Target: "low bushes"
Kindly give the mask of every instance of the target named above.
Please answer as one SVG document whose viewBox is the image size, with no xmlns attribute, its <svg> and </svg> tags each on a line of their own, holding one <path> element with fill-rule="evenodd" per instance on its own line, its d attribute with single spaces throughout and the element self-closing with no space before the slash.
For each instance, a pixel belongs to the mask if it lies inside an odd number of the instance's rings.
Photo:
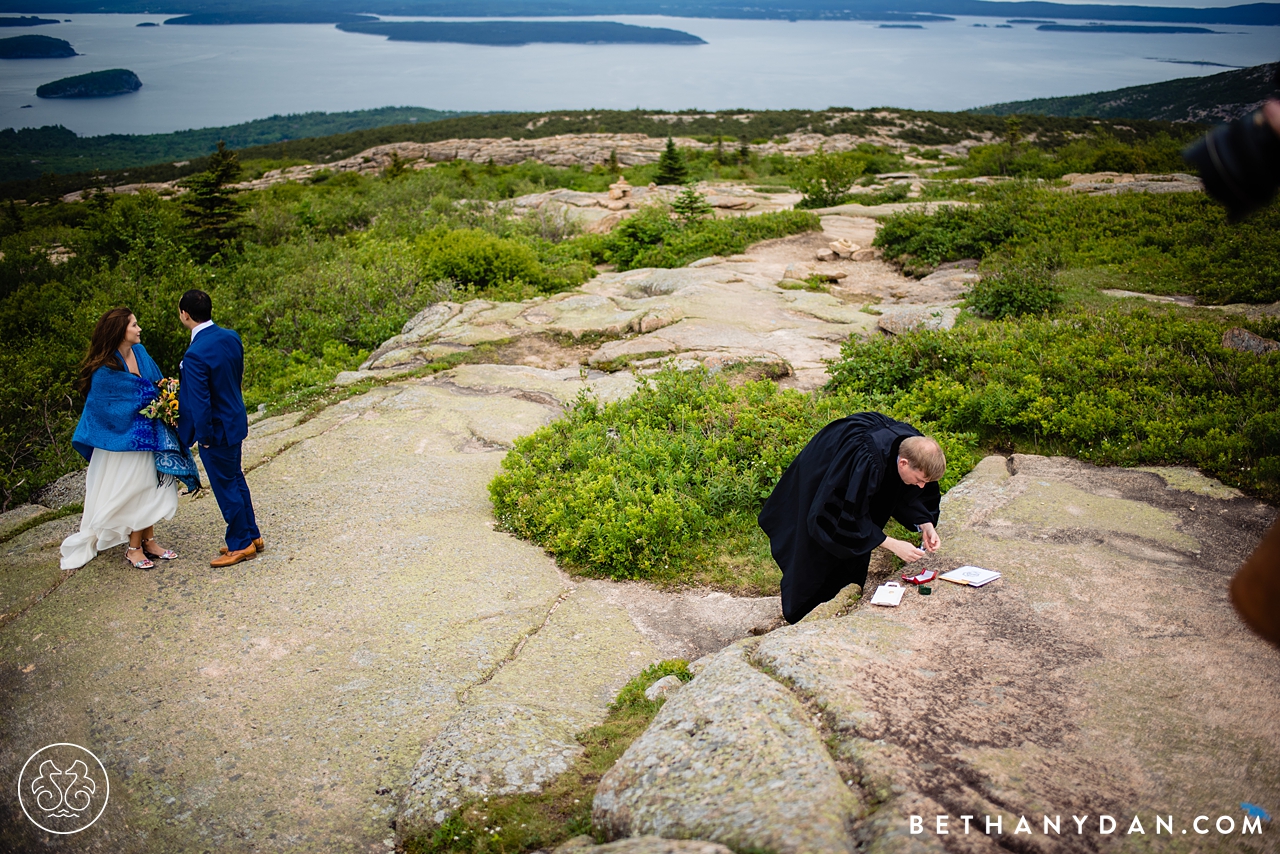
<svg viewBox="0 0 1280 854">
<path fill-rule="evenodd" d="M 636 214 L 623 221 L 607 235 L 581 239 L 596 260 L 613 263 L 621 270 L 649 267 L 678 267 L 703 257 L 739 253 L 752 243 L 822 228 L 819 219 L 815 214 L 793 211 L 784 211 L 756 216 L 691 221 L 686 224 L 672 218 L 665 206 L 645 206 Z"/>
<path fill-rule="evenodd" d="M 532 249 L 513 240 L 502 238 L 478 229 L 469 228 L 449 231 L 443 229 L 431 232 L 419 238 L 418 244 L 424 256 L 423 268 L 427 277 L 433 279 L 451 279 L 463 286 L 478 289 L 512 283 L 522 283 L 538 287 L 546 282 L 546 273 Z"/>
<path fill-rule="evenodd" d="M 854 182 L 866 169 L 867 162 L 855 152 L 829 153 L 820 148 L 815 154 L 802 160 L 797 166 L 791 177 L 792 186 L 804 195 L 797 207 L 806 209 L 819 208 L 837 205 L 849 200 L 848 191 Z"/>
<path fill-rule="evenodd" d="M 1033 314 L 1041 314 L 1058 306 L 1063 300 L 1063 289 L 1056 280 L 1058 261 L 1056 255 L 1042 253 L 1025 253 L 1015 259 L 1000 264 L 972 287 L 965 298 L 968 308 L 980 316 L 996 319 Z"/>
<path fill-rule="evenodd" d="M 1175 311 L 1113 309 L 1099 313 L 1076 311 L 1054 316 L 960 326 L 949 333 L 918 333 L 845 345 L 842 359 L 831 367 L 833 390 L 891 399 L 907 418 L 936 423 L 941 429 L 972 431 L 984 445 L 1038 453 L 1065 454 L 1102 465 L 1190 464 L 1213 476 L 1273 501 L 1280 497 L 1280 357 L 1242 353 L 1222 348 L 1223 321 L 1188 318 Z"/>
<path fill-rule="evenodd" d="M 913 210 L 886 219 L 875 240 L 888 257 L 922 274 L 942 262 L 971 258 L 983 259 L 999 254 L 1006 260 L 1027 252 L 1057 253 L 1067 267 L 1110 267 L 1118 273 L 1124 287 L 1145 292 L 1194 294 L 1211 303 L 1275 301 L 1280 298 L 1280 203 L 1274 203 L 1242 223 L 1228 224 L 1220 206 L 1200 193 L 1127 193 L 1103 197 L 1071 195 L 1018 182 L 992 188 L 979 196 L 980 205 L 942 208 L 934 216 Z"/>
<path fill-rule="evenodd" d="M 865 395 L 810 395 L 780 390 L 770 381 L 747 382 L 737 387 L 702 370 L 683 372 L 667 369 L 644 381 L 632 398 L 603 405 L 588 397 L 580 398 L 565 417 L 516 442 L 490 488 L 496 518 L 508 529 L 543 546 L 565 564 L 592 575 L 689 582 L 714 576 L 723 556 L 744 560 L 720 585 L 776 593 L 777 576 L 754 518 L 788 464 L 821 426 L 851 412 L 888 403 Z M 974 464 L 972 436 L 939 434 L 951 462 L 944 488 L 952 484 Z"/>
<path fill-rule="evenodd" d="M 1123 141 L 1105 132 L 1098 132 L 1056 147 L 1044 146 L 1024 141 L 1011 145 L 1008 141 L 971 148 L 967 160 L 956 174 L 965 177 L 984 175 L 1004 175 L 1027 178 L 1057 179 L 1068 173 L 1112 172 L 1129 173 L 1153 173 L 1186 172 L 1189 166 L 1181 158 L 1181 150 L 1194 135 L 1184 132 L 1176 138 L 1166 133 L 1159 133 L 1144 140 Z"/>
</svg>

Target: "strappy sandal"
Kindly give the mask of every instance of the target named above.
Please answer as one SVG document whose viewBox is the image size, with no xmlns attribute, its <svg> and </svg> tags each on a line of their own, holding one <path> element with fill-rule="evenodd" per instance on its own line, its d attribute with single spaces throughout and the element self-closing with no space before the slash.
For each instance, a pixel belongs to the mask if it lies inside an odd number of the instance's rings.
<svg viewBox="0 0 1280 854">
<path fill-rule="evenodd" d="M 140 546 L 138 547 L 127 547 L 125 554 L 125 561 L 130 564 L 133 568 L 141 570 L 148 570 L 154 567 L 154 563 L 147 557 L 145 549 Z M 132 561 L 128 556 L 128 552 L 137 550 L 143 553 L 143 559 L 136 561 Z"/>
<path fill-rule="evenodd" d="M 151 542 L 157 542 L 154 537 L 145 539 L 142 546 L 143 553 L 149 558 L 153 560 L 164 560 L 166 561 L 178 559 L 177 553 L 168 549 L 163 549 L 158 553 L 154 553 L 147 550 L 146 543 Z"/>
</svg>

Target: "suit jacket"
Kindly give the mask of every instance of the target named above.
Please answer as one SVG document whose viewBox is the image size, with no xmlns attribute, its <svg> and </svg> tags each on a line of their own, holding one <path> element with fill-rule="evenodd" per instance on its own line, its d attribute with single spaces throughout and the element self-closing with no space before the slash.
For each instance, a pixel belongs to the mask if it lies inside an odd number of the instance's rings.
<svg viewBox="0 0 1280 854">
<path fill-rule="evenodd" d="M 235 445 L 244 441 L 248 431 L 247 414 L 241 393 L 244 353 L 240 337 L 233 331 L 214 325 L 199 332 L 183 356 L 180 373 L 178 434 L 180 441 L 188 448 L 193 443 L 218 447 Z"/>
</svg>

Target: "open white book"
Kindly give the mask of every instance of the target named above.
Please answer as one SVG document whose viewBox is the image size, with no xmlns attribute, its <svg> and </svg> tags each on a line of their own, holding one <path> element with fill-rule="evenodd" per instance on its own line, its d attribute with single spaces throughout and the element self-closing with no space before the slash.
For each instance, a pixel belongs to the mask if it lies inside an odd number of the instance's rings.
<svg viewBox="0 0 1280 854">
<path fill-rule="evenodd" d="M 1001 573 L 969 565 L 965 565 L 939 576 L 943 580 L 958 584 L 979 587 L 1001 577 Z"/>
</svg>

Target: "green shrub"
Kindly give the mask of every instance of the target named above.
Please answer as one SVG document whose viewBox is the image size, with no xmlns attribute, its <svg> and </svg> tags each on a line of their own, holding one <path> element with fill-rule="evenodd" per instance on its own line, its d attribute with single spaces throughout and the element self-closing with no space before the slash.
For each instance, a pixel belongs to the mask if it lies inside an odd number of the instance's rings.
<svg viewBox="0 0 1280 854">
<path fill-rule="evenodd" d="M 343 342 L 328 341 L 323 344 L 321 356 L 313 357 L 304 350 L 298 349 L 286 354 L 277 349 L 251 343 L 246 346 L 243 394 L 246 406 L 251 410 L 264 403 L 273 408 L 287 406 L 314 388 L 329 385 L 340 371 L 353 370 L 361 364 L 368 355 L 368 350 L 354 351 Z"/>
<path fill-rule="evenodd" d="M 430 233 L 419 240 L 419 245 L 424 257 L 423 271 L 427 279 L 451 279 L 463 286 L 478 289 L 520 283 L 537 287 L 546 282 L 547 276 L 535 252 L 527 246 L 512 240 L 495 236 L 479 229 L 460 229 L 452 231 Z"/>
<path fill-rule="evenodd" d="M 1034 179 L 1057 179 L 1068 173 L 1084 173 L 1110 171 L 1125 173 L 1164 173 L 1185 171 L 1187 167 L 1180 153 L 1187 140 L 1162 132 L 1144 140 L 1123 141 L 1111 133 L 1095 131 L 1087 136 L 1056 145 L 1032 144 L 1024 141 L 1015 146 L 1006 141 L 989 145 L 976 146 L 969 150 L 967 159 L 954 174 L 960 177 L 972 177 L 982 175 L 1002 175 Z"/>
<path fill-rule="evenodd" d="M 752 243 L 821 228 L 819 218 L 815 214 L 793 211 L 784 211 L 756 216 L 691 221 L 686 226 L 673 219 L 666 206 L 650 205 L 623 221 L 609 234 L 585 242 L 599 260 L 613 263 L 621 270 L 649 267 L 673 268 L 710 255 L 728 255 L 740 252 Z"/>
<path fill-rule="evenodd" d="M 848 191 L 855 181 L 866 169 L 867 161 L 856 152 L 827 153 L 820 147 L 816 153 L 802 159 L 791 175 L 791 185 L 805 196 L 796 208 L 820 208 L 841 204 L 849 199 Z"/>
<path fill-rule="evenodd" d="M 1114 309 L 1099 313 L 1077 311 L 1059 316 L 960 326 L 948 333 L 915 333 L 889 339 L 847 342 L 841 360 L 832 366 L 832 390 L 875 397 L 888 395 L 906 418 L 937 424 L 942 430 L 973 431 L 984 445 L 1036 453 L 1065 454 L 1102 465 L 1188 465 L 1274 501 L 1280 493 L 1280 355 L 1260 357 L 1222 348 L 1223 321 L 1186 318 L 1181 312 L 1143 309 L 1127 313 Z"/>
<path fill-rule="evenodd" d="M 1242 223 L 1228 224 L 1221 207 L 1200 193 L 1128 193 L 1098 197 L 1067 194 L 1012 181 L 981 193 L 980 205 L 943 208 L 931 216 L 918 209 L 886 218 L 874 241 L 888 258 L 923 274 L 942 262 L 1000 254 L 1008 258 L 1024 253 L 1058 252 L 1065 267 L 1107 267 L 1118 273 L 1123 288 L 1152 293 L 1194 294 L 1206 302 L 1268 302 L 1280 299 L 1280 202 L 1275 202 Z"/>
<path fill-rule="evenodd" d="M 769 582 L 751 581 L 758 590 L 776 591 L 777 577 L 754 519 L 786 467 L 817 430 L 833 419 L 875 405 L 873 399 L 860 395 L 809 395 L 779 390 L 771 381 L 748 382 L 735 387 L 703 370 L 684 372 L 668 369 L 644 380 L 632 398 L 603 405 L 588 397 L 580 398 L 564 418 L 518 440 L 489 488 L 496 517 L 504 527 L 543 546 L 567 566 L 587 574 L 688 582 L 703 576 L 727 553 L 731 560 L 756 547 L 769 570 Z M 951 462 L 943 486 L 948 487 L 975 463 L 972 436 L 938 433 Z M 744 573 L 760 571 L 747 560 Z M 728 587 L 743 580 L 725 579 Z"/>
<path fill-rule="evenodd" d="M 978 315 L 995 319 L 1045 313 L 1059 305 L 1063 300 L 1062 289 L 1056 280 L 1057 259 L 1037 252 L 1007 261 L 984 275 L 982 279 L 970 289 L 966 297 L 967 306 Z"/>
</svg>

